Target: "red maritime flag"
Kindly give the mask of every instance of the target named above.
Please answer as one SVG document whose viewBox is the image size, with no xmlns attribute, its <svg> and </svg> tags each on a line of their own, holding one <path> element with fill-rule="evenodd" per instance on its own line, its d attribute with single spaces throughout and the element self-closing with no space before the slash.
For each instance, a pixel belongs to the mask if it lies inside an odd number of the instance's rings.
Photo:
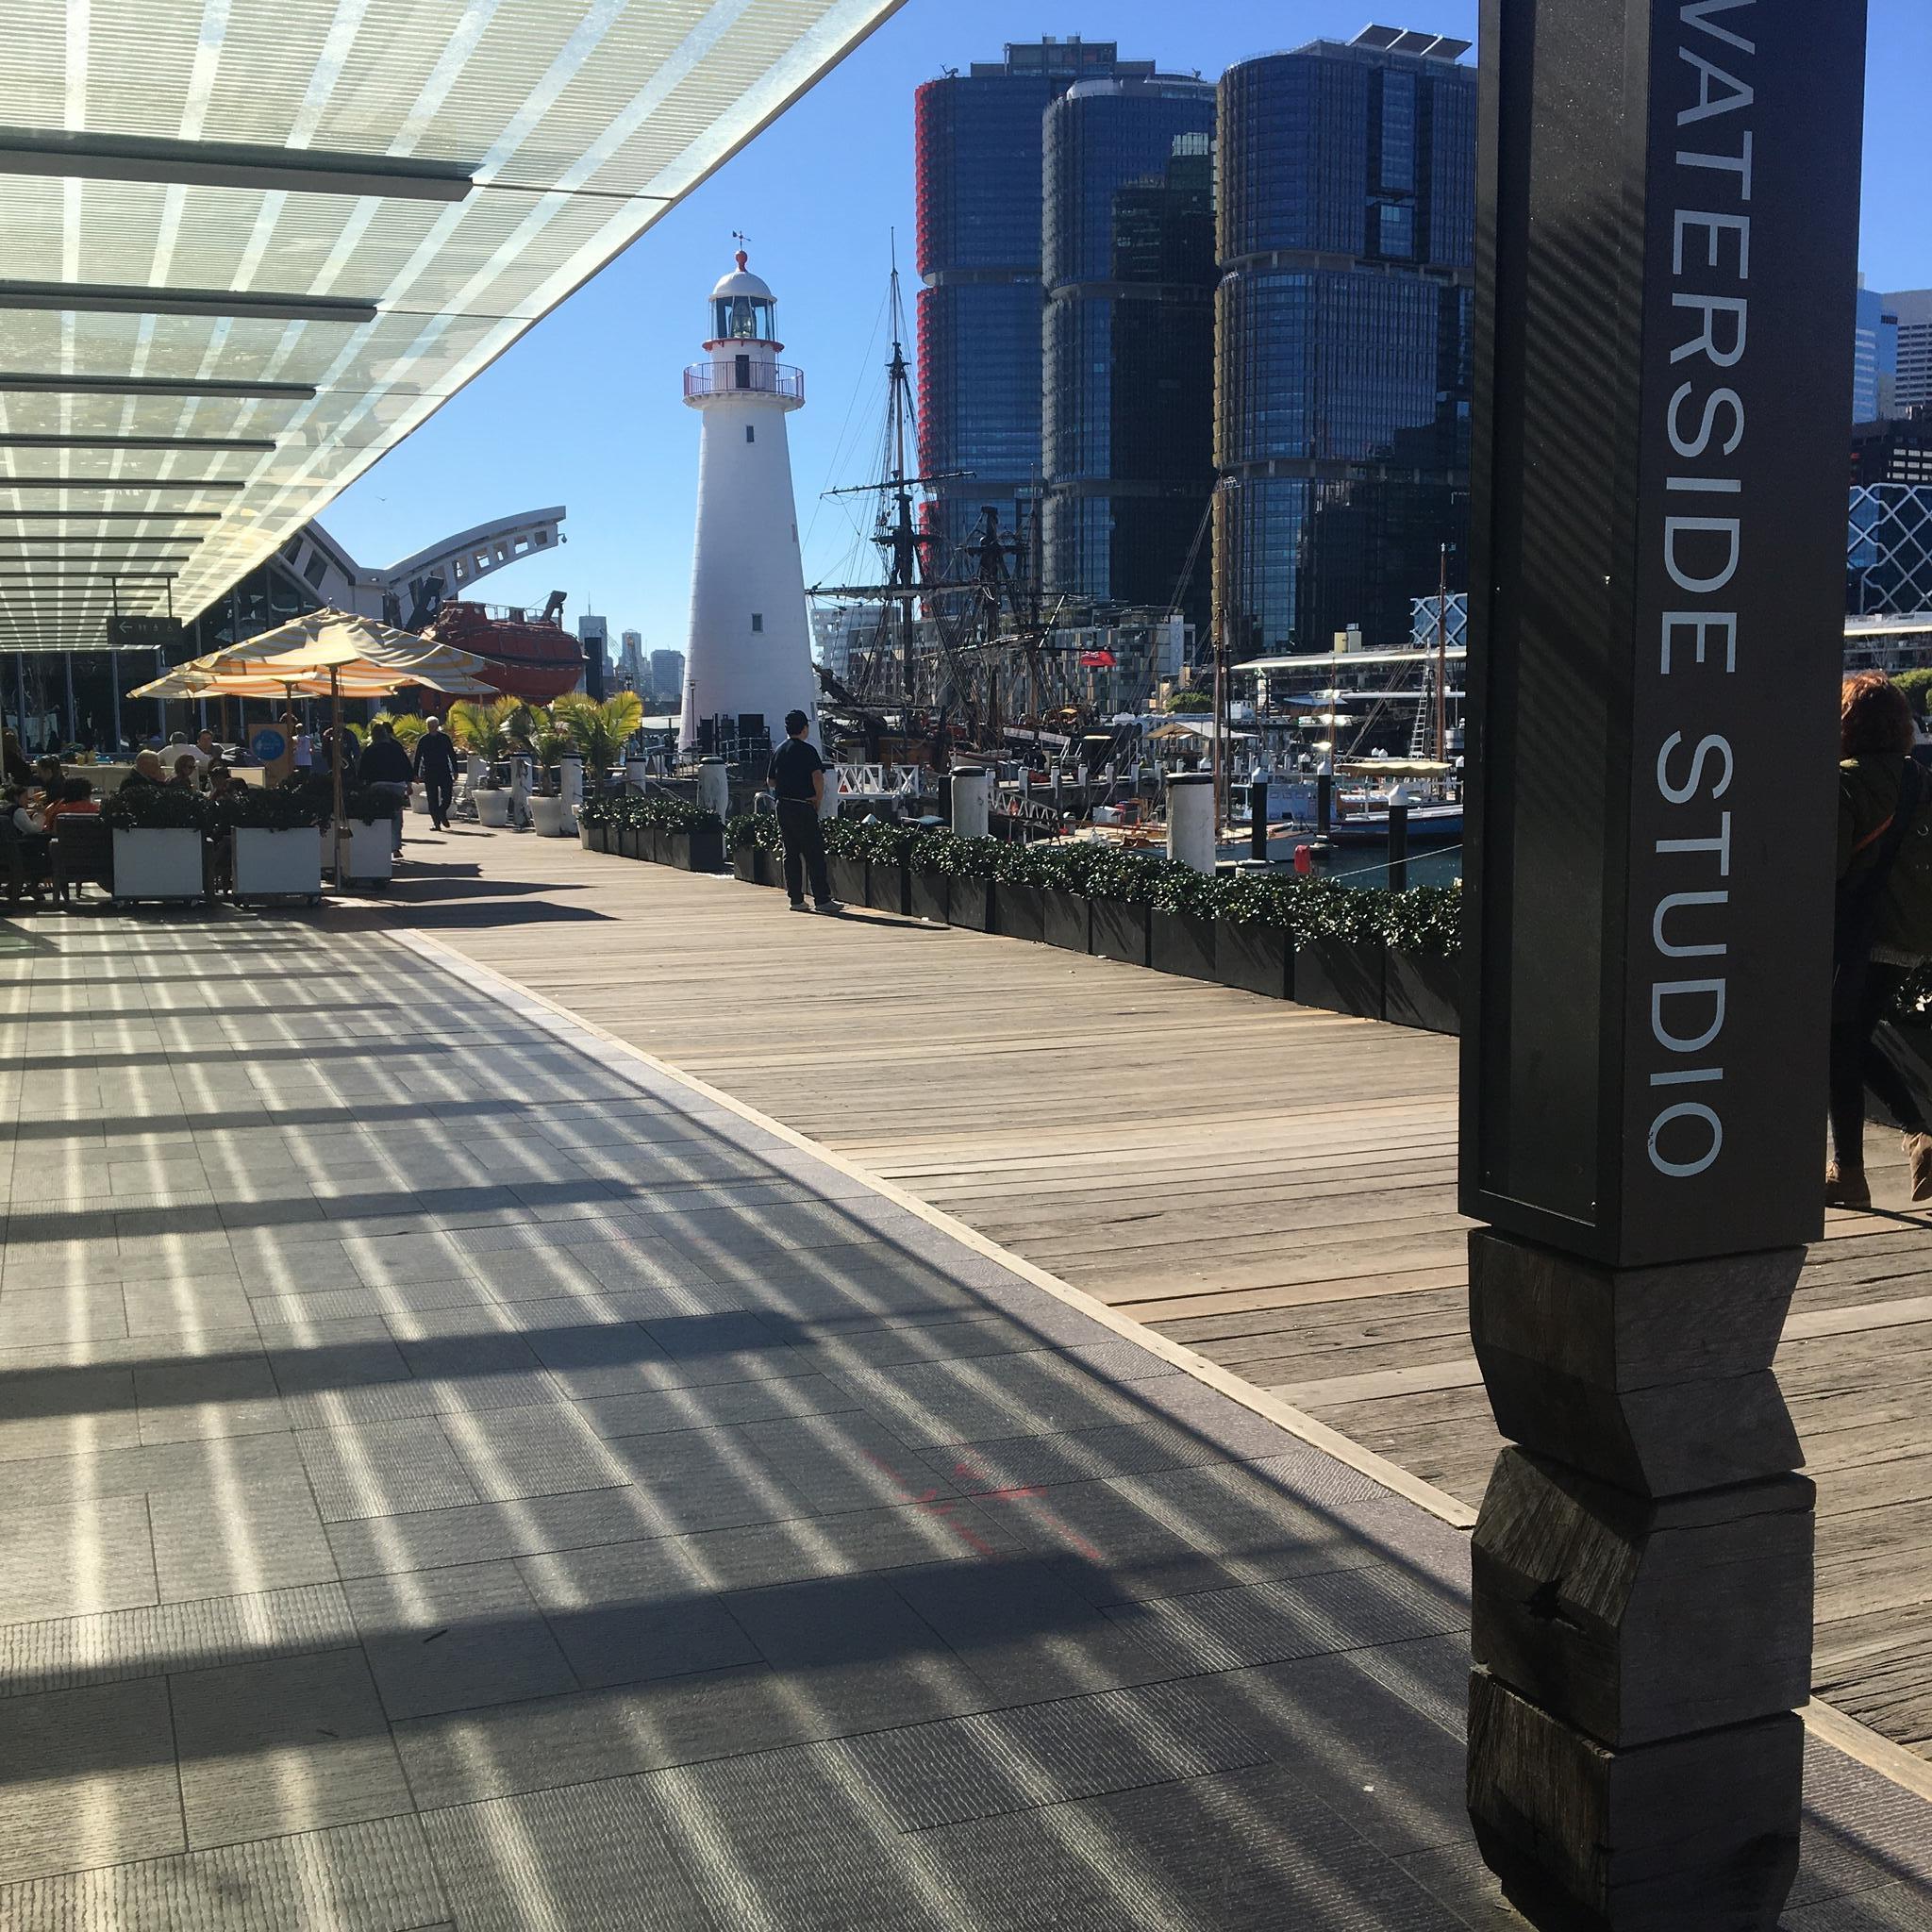
<svg viewBox="0 0 1932 1932">
<path fill-rule="evenodd" d="M 1079 653 L 1078 661 L 1080 668 L 1116 668 L 1116 657 L 1111 651 L 1100 650 Z"/>
</svg>

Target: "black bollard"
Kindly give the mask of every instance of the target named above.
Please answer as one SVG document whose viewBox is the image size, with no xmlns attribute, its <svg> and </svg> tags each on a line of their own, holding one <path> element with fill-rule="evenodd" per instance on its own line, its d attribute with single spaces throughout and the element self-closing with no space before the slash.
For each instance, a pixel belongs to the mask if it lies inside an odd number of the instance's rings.
<svg viewBox="0 0 1932 1932">
<path fill-rule="evenodd" d="M 1263 861 L 1268 858 L 1269 827 L 1268 801 L 1270 787 L 1266 778 L 1257 778 L 1250 785 L 1250 802 L 1251 823 L 1250 849 L 1251 858 Z"/>
<path fill-rule="evenodd" d="M 1407 891 L 1408 885 L 1408 829 L 1409 807 L 1406 802 L 1391 804 L 1389 810 L 1388 877 L 1389 889 L 1393 891 Z"/>
<path fill-rule="evenodd" d="M 1331 827 L 1334 780 L 1331 772 L 1323 772 L 1317 775 L 1317 829 L 1319 837 L 1326 839 Z"/>
</svg>

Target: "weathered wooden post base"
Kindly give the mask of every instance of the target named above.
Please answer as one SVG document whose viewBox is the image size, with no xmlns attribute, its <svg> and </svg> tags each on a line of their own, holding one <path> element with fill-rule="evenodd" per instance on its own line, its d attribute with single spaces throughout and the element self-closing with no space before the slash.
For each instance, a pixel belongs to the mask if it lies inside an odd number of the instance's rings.
<svg viewBox="0 0 1932 1932">
<path fill-rule="evenodd" d="M 1801 1247 L 1647 1268 L 1615 1269 L 1482 1227 L 1470 1239 L 1471 1335 L 1499 1428 L 1506 1439 L 1638 1495 L 1666 1496 L 1751 1481 L 1801 1467 L 1803 1451 L 1771 1368 L 1806 1255 Z"/>
<path fill-rule="evenodd" d="M 1803 1724 L 1792 1714 L 1626 1751 L 1610 1751 L 1478 1669 L 1472 1676 L 1468 1803 L 1478 1848 L 1510 1901 L 1543 1932 L 1766 1932 L 1774 1925 L 1797 1871 L 1803 1755 Z"/>
<path fill-rule="evenodd" d="M 1499 1425 L 1520 1442 L 1498 1457 L 1474 1534 L 1469 1803 L 1480 1848 L 1511 1896 L 1539 1926 L 1770 1932 L 1794 1874 L 1802 1782 L 1802 1730 L 1790 1711 L 1809 1694 L 1815 1494 L 1771 1365 L 1803 1257 L 1797 1250 L 1635 1269 L 1614 1269 L 1484 1228 L 1471 1235 L 1472 1329 Z"/>
</svg>

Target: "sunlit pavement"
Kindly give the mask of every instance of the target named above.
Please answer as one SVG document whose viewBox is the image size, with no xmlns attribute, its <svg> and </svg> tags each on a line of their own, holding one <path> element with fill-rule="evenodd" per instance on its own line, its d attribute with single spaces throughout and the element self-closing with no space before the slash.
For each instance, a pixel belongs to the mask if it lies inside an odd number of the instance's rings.
<svg viewBox="0 0 1932 1932">
<path fill-rule="evenodd" d="M 271 919 L 145 917 L 0 925 L 5 1245 L 0 1273 L 0 1926 L 12 1928 L 853 1927 L 1444 1928 L 1512 1925 L 1467 1847 L 1461 1798 L 1466 1560 L 1462 1536 L 740 1112 L 530 1004 L 498 997 L 390 939 Z M 1807 1857 L 1786 1925 L 1819 1932 L 1932 1925 L 1932 1815 L 1920 1800 L 1814 1745 Z"/>
</svg>

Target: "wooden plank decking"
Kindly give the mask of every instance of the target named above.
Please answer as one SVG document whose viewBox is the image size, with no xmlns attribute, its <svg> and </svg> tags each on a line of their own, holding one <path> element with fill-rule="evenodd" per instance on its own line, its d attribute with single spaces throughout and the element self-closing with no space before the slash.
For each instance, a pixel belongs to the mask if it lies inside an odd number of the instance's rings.
<svg viewBox="0 0 1932 1932">
<path fill-rule="evenodd" d="M 1463 1228 L 1454 1206 L 1455 1042 L 1004 940 L 859 913 L 840 921 L 791 916 L 780 894 L 583 852 L 574 843 L 465 829 L 411 842 L 419 857 L 369 924 L 413 925 L 882 1174 L 1071 1283 L 1216 1360 L 1460 1498 L 1477 1500 L 1498 1444 L 1467 1342 Z M 1803 1280 L 1778 1366 L 1821 1489 L 1817 1683 L 1822 1694 L 1894 1740 L 1932 1757 L 1932 1218 L 1909 1213 L 1894 1152 L 1874 1214 L 1836 1215 Z"/>
</svg>

